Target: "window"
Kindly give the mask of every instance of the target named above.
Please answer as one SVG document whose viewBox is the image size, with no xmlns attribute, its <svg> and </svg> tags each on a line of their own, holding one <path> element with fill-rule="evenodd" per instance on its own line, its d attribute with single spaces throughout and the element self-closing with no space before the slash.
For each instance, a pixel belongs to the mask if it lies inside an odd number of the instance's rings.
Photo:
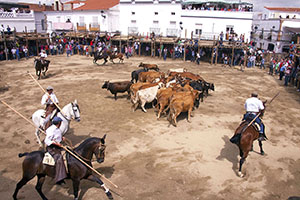
<svg viewBox="0 0 300 200">
<path fill-rule="evenodd" d="M 175 15 L 175 12 L 171 12 L 171 15 Z"/>
<path fill-rule="evenodd" d="M 195 29 L 195 34 L 197 35 L 201 35 L 202 33 L 202 29 Z"/>
<path fill-rule="evenodd" d="M 158 15 L 158 12 L 154 12 L 155 15 Z"/>
<path fill-rule="evenodd" d="M 160 22 L 158 21 L 153 21 L 153 24 L 158 24 Z"/>
<path fill-rule="evenodd" d="M 132 15 L 135 15 L 135 12 L 131 12 Z"/>
<path fill-rule="evenodd" d="M 93 27 L 97 27 L 98 25 L 98 16 L 93 16 L 92 19 L 92 25 Z"/>
<path fill-rule="evenodd" d="M 85 25 L 84 22 L 84 16 L 80 16 L 79 19 L 79 26 L 84 26 Z"/>
<path fill-rule="evenodd" d="M 132 25 L 133 24 L 136 24 L 136 20 L 131 20 Z"/>
</svg>

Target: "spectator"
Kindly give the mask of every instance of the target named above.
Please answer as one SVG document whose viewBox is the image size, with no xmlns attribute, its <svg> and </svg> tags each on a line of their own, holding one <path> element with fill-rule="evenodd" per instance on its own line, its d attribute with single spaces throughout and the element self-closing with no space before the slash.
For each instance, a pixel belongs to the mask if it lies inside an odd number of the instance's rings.
<svg viewBox="0 0 300 200">
<path fill-rule="evenodd" d="M 14 46 L 11 50 L 11 52 L 14 60 L 15 58 L 16 60 L 16 48 Z"/>
<path fill-rule="evenodd" d="M 23 49 L 24 55 L 27 60 L 29 58 L 28 54 L 28 50 L 27 46 L 24 46 Z"/>
<path fill-rule="evenodd" d="M 292 67 L 288 66 L 284 73 L 285 73 L 285 81 L 284 86 L 288 86 L 288 83 L 290 79 L 291 73 L 291 68 Z"/>
<path fill-rule="evenodd" d="M 164 48 L 163 53 L 163 58 L 166 62 L 167 55 L 167 51 L 168 52 L 167 48 Z"/>
<path fill-rule="evenodd" d="M 201 57 L 199 52 L 198 51 L 196 55 L 197 57 L 196 61 L 199 66 L 200 63 L 200 59 Z"/>
</svg>

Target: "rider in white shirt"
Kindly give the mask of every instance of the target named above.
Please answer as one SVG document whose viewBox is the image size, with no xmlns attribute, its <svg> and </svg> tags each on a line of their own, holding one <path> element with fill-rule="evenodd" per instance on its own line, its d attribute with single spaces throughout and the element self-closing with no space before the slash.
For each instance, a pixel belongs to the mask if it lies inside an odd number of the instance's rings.
<svg viewBox="0 0 300 200">
<path fill-rule="evenodd" d="M 42 120 L 41 125 L 41 126 L 45 128 L 45 131 L 50 124 L 47 122 L 50 122 L 50 119 L 54 117 L 57 111 L 57 108 L 55 104 L 54 103 L 55 103 L 58 104 L 59 102 L 56 96 L 53 92 L 53 88 L 52 86 L 48 86 L 47 89 L 47 93 L 49 94 L 44 94 L 42 97 L 41 104 L 45 106 L 45 115 L 43 116 L 44 120 Z M 52 99 L 54 102 L 53 104 Z M 47 126 L 44 125 L 48 124 L 47 125 Z"/>
<path fill-rule="evenodd" d="M 42 64 L 45 64 L 45 60 L 47 57 L 46 51 L 44 50 L 42 50 L 40 54 L 40 57 Z"/>
<path fill-rule="evenodd" d="M 243 120 L 248 120 L 250 121 L 254 119 L 259 113 L 263 112 L 263 111 L 265 108 L 261 100 L 257 99 L 258 95 L 257 93 L 252 93 L 251 96 L 251 98 L 248 98 L 245 103 L 246 114 L 244 114 Z M 264 141 L 266 137 L 265 134 L 265 127 L 260 118 L 261 117 L 257 117 L 255 121 L 260 127 L 259 136 L 258 140 L 260 141 Z"/>
<path fill-rule="evenodd" d="M 55 161 L 55 171 L 56 169 L 55 178 L 55 182 L 58 184 L 64 183 L 64 179 L 67 178 L 66 168 L 65 168 L 62 155 L 61 154 L 61 144 L 60 144 L 64 139 L 61 131 L 59 128 L 61 124 L 62 120 L 62 119 L 58 117 L 54 117 L 53 121 L 53 125 L 49 127 L 46 131 L 45 143 L 47 146 L 46 148 L 48 152 L 52 155 Z"/>
</svg>

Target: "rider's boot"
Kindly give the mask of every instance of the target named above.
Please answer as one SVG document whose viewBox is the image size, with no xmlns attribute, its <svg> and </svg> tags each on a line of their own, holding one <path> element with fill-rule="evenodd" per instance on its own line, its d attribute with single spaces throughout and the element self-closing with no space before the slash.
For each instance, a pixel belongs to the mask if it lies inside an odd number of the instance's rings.
<svg viewBox="0 0 300 200">
<path fill-rule="evenodd" d="M 265 141 L 266 139 L 265 134 L 263 133 L 259 133 L 259 136 L 258 141 Z"/>
</svg>

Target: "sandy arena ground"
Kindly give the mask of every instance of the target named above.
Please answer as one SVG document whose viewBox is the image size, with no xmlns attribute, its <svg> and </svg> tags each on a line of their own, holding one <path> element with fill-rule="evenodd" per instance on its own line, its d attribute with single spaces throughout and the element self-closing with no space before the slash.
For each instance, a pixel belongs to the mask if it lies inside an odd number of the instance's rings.
<svg viewBox="0 0 300 200">
<path fill-rule="evenodd" d="M 43 88 L 52 85 L 62 107 L 77 98 L 81 111 L 81 122 L 71 121 L 71 129 L 66 135 L 75 145 L 91 136 L 102 136 L 107 133 L 107 145 L 105 161 L 101 164 L 93 163 L 95 168 L 120 187 L 116 189 L 108 183 L 107 184 L 113 191 L 113 195 L 116 200 L 123 199 L 129 200 L 194 199 L 230 199 L 234 200 L 247 199 L 286 199 L 291 196 L 300 196 L 300 155 L 299 151 L 300 139 L 300 101 L 299 94 L 294 87 L 284 87 L 282 82 L 271 76 L 265 71 L 257 69 L 248 69 L 244 72 L 234 69 L 203 63 L 199 66 L 194 63 L 170 59 L 166 61 L 147 57 L 136 57 L 125 59 L 124 64 L 115 64 L 109 63 L 105 66 L 94 65 L 91 58 L 80 56 L 67 57 L 63 56 L 49 57 L 51 62 L 47 77 L 39 81 Z M 108 91 L 101 88 L 105 80 L 117 81 L 130 79 L 131 71 L 135 70 L 141 61 L 148 63 L 157 63 L 164 73 L 170 68 L 185 68 L 204 77 L 207 81 L 215 83 L 215 88 L 194 113 L 191 124 L 187 122 L 185 113 L 179 116 L 178 127 L 170 126 L 165 116 L 156 121 L 156 113 L 149 105 L 145 114 L 139 109 L 132 113 L 130 102 L 125 94 L 120 94 L 116 102 Z M 17 153 L 36 150 L 39 148 L 36 142 L 33 127 L 1 103 L 0 113 L 0 199 L 11 199 L 16 183 L 21 179 L 22 173 L 21 164 L 24 158 L 18 158 Z M 237 173 L 239 157 L 238 148 L 229 141 L 239 123 L 244 112 L 244 102 L 255 89 L 262 100 L 269 100 L 280 90 L 280 94 L 267 109 L 264 118 L 268 140 L 262 144 L 267 155 L 260 156 L 257 141 L 244 166 L 245 178 L 238 178 Z M 41 108 L 40 101 L 43 94 L 40 89 L 25 72 L 30 71 L 34 75 L 33 58 L 28 60 L 0 62 L 1 85 L 0 98 L 29 118 L 34 111 Z M 54 181 L 48 177 L 42 190 L 49 199 L 72 200 L 73 196 L 71 181 L 67 180 L 68 189 L 54 185 Z M 96 184 L 83 179 L 81 183 L 80 200 L 106 199 L 105 193 Z M 19 191 L 18 199 L 40 199 L 35 187 L 36 177 Z M 31 142 L 24 143 L 27 139 Z"/>
</svg>

